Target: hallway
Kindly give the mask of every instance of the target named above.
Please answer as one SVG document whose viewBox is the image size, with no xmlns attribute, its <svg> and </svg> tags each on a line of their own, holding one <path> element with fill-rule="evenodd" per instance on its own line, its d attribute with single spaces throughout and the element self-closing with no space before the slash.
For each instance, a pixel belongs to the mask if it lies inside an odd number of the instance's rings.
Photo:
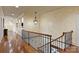
<svg viewBox="0 0 79 59">
<path fill-rule="evenodd" d="M 21 37 L 17 34 L 13 35 L 9 35 L 7 38 L 6 36 L 2 38 L 2 40 L 0 42 L 0 53 L 29 53 L 32 52 L 30 53 L 34 52 L 32 53 L 36 52 L 34 48 L 31 48 L 33 47 L 27 44 L 27 43 L 23 41 Z"/>
<path fill-rule="evenodd" d="M 78 12 L 79 8 L 79 7 L 68 7 L 62 6 L 64 7 L 60 6 L 38 6 L 40 7 L 36 6 L 20 6 L 17 8 L 14 6 L 1 6 L 0 9 L 0 17 L 1 15 L 0 22 L 0 52 L 5 53 L 35 53 L 37 52 L 50 53 L 52 49 L 52 48 L 51 48 L 53 44 L 53 47 L 56 51 L 57 50 L 62 53 L 61 49 L 65 49 L 66 50 L 62 52 L 64 53 L 69 52 L 69 53 L 74 52 L 79 52 L 79 13 L 78 15 L 79 11 Z M 7 29 L 7 36 L 4 36 L 4 29 Z M 72 31 L 73 31 L 73 33 L 69 33 Z M 70 46 L 70 45 L 74 45 L 75 46 Z M 56 40 L 54 39 L 59 38 Z M 51 42 L 52 40 L 52 44 Z M 42 46 L 44 47 L 41 47 Z M 39 48 L 40 47 L 42 48 Z M 58 48 L 60 49 L 57 49 Z"/>
<path fill-rule="evenodd" d="M 39 50 L 35 49 L 34 47 L 23 40 L 21 36 L 13 32 L 15 34 L 13 35 L 9 34 L 9 35 L 2 38 L 1 37 L 0 44 L 0 53 L 39 53 Z M 75 46 L 70 46 L 72 47 L 69 47 L 64 50 L 59 49 L 58 51 L 61 53 L 75 53 L 79 52 L 79 47 Z"/>
</svg>

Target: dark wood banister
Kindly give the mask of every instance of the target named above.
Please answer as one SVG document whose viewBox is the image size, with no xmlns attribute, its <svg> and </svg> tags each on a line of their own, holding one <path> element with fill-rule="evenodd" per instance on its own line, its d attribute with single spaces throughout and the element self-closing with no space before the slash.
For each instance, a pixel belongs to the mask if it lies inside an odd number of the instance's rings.
<svg viewBox="0 0 79 59">
<path fill-rule="evenodd" d="M 59 39 L 64 36 L 65 33 L 69 33 L 67 32 L 63 32 L 63 34 L 57 38 L 53 40 L 50 42 L 46 43 L 46 44 L 39 47 L 37 49 L 41 48 L 53 42 L 54 41 L 58 40 Z M 70 31 L 70 32 L 74 32 L 72 31 L 74 30 Z M 64 44 L 68 44 L 70 43 L 66 43 Z M 72 45 L 71 43 L 70 45 Z"/>
<path fill-rule="evenodd" d="M 31 33 L 39 34 L 40 35 L 44 35 L 52 37 L 52 35 L 46 34 L 35 32 L 24 30 L 25 31 Z"/>
<path fill-rule="evenodd" d="M 40 35 L 49 36 L 51 39 L 52 35 L 46 34 L 35 32 L 24 30 L 25 31 L 29 33 L 39 34 Z M 38 49 L 34 48 L 36 51 L 40 51 Z M 51 41 L 51 40 L 50 39 L 50 41 Z"/>
<path fill-rule="evenodd" d="M 63 32 L 63 34 L 57 38 L 43 45 L 39 47 L 37 47 L 36 52 L 37 50 L 37 49 L 41 48 L 53 42 L 54 41 L 58 40 L 59 39 L 64 36 L 65 33 L 67 33 L 67 32 Z M 35 32 L 24 30 L 25 31 L 29 33 L 33 33 L 41 35 L 45 35 L 46 36 L 52 37 L 52 35 L 46 34 Z M 72 31 L 71 31 L 69 32 L 74 32 Z M 38 51 L 39 51 L 39 50 L 38 49 Z"/>
<path fill-rule="evenodd" d="M 53 40 L 50 42 L 46 43 L 46 44 L 39 47 L 37 49 L 41 48 L 53 42 L 54 41 L 55 41 L 64 36 L 64 31 L 63 34 L 57 38 Z"/>
</svg>

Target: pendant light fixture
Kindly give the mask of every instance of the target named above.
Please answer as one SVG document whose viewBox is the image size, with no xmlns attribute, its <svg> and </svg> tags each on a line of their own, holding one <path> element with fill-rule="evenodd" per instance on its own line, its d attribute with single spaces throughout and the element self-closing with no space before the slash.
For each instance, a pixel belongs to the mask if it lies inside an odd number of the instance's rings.
<svg viewBox="0 0 79 59">
<path fill-rule="evenodd" d="M 19 8 L 18 4 L 17 6 L 14 7 Z"/>
<path fill-rule="evenodd" d="M 34 21 L 33 19 L 34 24 L 37 24 L 38 23 L 37 16 L 37 12 L 35 10 L 34 14 L 35 12 Z"/>
</svg>

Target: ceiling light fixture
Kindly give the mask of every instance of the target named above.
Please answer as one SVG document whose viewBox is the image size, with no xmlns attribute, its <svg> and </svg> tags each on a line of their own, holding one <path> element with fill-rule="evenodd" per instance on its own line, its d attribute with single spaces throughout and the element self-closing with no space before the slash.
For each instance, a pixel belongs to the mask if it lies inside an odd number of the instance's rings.
<svg viewBox="0 0 79 59">
<path fill-rule="evenodd" d="M 35 10 L 35 14 L 34 18 L 36 19 L 33 20 L 34 24 L 37 24 L 38 22 L 37 18 L 36 15 L 37 17 L 37 12 Z"/>
<path fill-rule="evenodd" d="M 11 15 L 14 16 L 16 14 L 12 13 Z"/>
<path fill-rule="evenodd" d="M 19 6 L 16 6 L 16 8 L 19 8 Z"/>
</svg>

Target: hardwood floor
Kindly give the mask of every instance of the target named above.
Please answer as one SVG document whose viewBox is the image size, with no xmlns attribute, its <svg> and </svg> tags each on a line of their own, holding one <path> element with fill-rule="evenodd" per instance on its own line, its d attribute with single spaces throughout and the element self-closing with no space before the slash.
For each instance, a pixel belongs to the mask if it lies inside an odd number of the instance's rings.
<svg viewBox="0 0 79 59">
<path fill-rule="evenodd" d="M 8 37 L 10 36 L 6 36 L 1 39 L 0 44 L 0 53 L 38 53 L 38 51 L 30 45 L 28 45 L 28 43 L 23 40 L 22 39 L 17 33 L 16 35 L 12 36 Z M 65 51 L 59 51 L 62 53 L 79 53 L 79 47 L 75 46 L 73 46 L 66 48 Z"/>
<path fill-rule="evenodd" d="M 61 50 L 60 53 L 79 53 L 79 47 L 74 45 L 70 46 L 72 47 L 65 48 L 65 50 Z"/>
<path fill-rule="evenodd" d="M 0 42 L 0 53 L 33 53 L 37 52 L 31 45 L 27 45 L 29 44 L 25 42 L 21 39 L 21 37 L 17 35 L 14 37 L 14 35 L 12 39 L 9 39 L 7 36 L 3 37 L 1 41 Z"/>
</svg>

